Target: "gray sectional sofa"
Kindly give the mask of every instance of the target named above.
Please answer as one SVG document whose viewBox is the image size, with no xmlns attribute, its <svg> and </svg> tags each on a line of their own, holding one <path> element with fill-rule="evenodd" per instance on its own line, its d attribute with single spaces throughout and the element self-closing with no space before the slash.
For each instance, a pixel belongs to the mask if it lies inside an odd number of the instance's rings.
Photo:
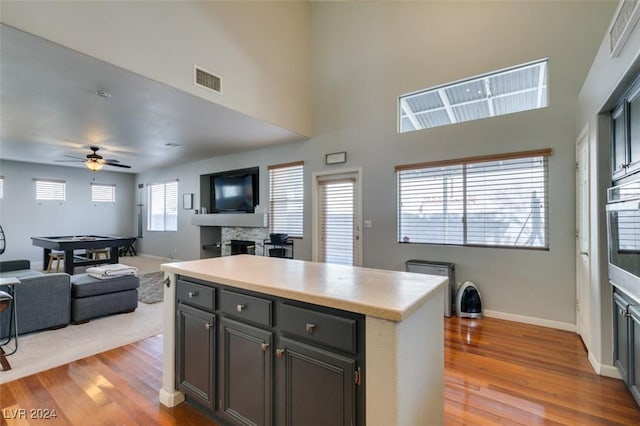
<svg viewBox="0 0 640 426">
<path fill-rule="evenodd" d="M 93 318 L 124 312 L 131 312 L 137 309 L 139 280 L 137 276 L 130 275 L 101 280 L 82 274 L 71 276 L 65 273 L 44 273 L 30 269 L 30 263 L 28 260 L 0 261 L 0 277 L 17 277 L 22 283 L 15 285 L 15 300 L 17 311 L 18 333 L 22 334 L 45 329 L 52 329 L 64 327 L 71 323 L 76 324 L 86 322 Z M 8 309 L 0 314 L 0 339 L 9 336 L 10 311 Z M 0 290 L 8 291 L 6 287 L 0 286 Z"/>
<path fill-rule="evenodd" d="M 22 282 L 15 286 L 15 300 L 18 317 L 18 332 L 22 334 L 38 330 L 64 327 L 68 325 L 70 321 L 71 287 L 70 275 L 63 273 L 44 274 L 30 269 L 30 262 L 26 260 L 0 262 L 0 277 L 16 277 Z M 9 335 L 10 313 L 7 308 L 0 316 L 0 339 Z M 8 290 L 0 286 L 0 290 Z"/>
</svg>

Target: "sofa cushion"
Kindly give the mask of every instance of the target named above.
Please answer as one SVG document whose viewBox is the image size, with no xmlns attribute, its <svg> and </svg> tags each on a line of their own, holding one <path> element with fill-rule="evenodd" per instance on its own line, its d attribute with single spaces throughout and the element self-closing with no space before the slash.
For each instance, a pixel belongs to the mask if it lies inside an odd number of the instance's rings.
<svg viewBox="0 0 640 426">
<path fill-rule="evenodd" d="M 78 274 L 71 277 L 71 298 L 80 298 L 136 289 L 139 287 L 139 277 L 132 275 L 118 276 L 107 279 L 99 279 L 92 277 L 87 274 Z"/>
<path fill-rule="evenodd" d="M 25 259 L 19 259 L 21 260 L 16 260 L 0 261 L 0 272 L 4 272 L 22 270 L 27 270 L 31 269 L 30 265 L 30 261 Z"/>
</svg>

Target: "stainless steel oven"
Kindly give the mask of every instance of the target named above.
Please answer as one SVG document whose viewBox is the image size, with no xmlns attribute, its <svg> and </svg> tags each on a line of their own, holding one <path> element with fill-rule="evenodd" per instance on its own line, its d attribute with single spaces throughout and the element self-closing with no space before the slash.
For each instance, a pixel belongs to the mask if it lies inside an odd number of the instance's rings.
<svg viewBox="0 0 640 426">
<path fill-rule="evenodd" d="M 640 180 L 638 180 L 610 188 L 607 193 L 608 201 L 606 208 L 607 222 L 609 277 L 611 283 L 633 295 L 640 298 Z"/>
</svg>

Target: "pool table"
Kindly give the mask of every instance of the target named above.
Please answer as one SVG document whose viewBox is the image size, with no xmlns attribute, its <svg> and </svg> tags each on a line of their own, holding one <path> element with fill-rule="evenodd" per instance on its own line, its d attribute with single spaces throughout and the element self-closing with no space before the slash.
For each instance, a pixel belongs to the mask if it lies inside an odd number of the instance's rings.
<svg viewBox="0 0 640 426">
<path fill-rule="evenodd" d="M 38 246 L 43 248 L 43 270 L 47 266 L 50 254 L 52 250 L 64 251 L 64 267 L 66 273 L 73 275 L 75 267 L 80 266 L 94 265 L 104 263 L 110 263 L 114 264 L 118 263 L 119 253 L 119 248 L 131 245 L 137 239 L 128 237 L 87 235 L 80 236 L 62 236 L 40 237 L 31 237 L 33 245 Z M 90 259 L 84 255 L 74 254 L 75 250 L 99 249 L 110 248 L 110 259 Z"/>
</svg>

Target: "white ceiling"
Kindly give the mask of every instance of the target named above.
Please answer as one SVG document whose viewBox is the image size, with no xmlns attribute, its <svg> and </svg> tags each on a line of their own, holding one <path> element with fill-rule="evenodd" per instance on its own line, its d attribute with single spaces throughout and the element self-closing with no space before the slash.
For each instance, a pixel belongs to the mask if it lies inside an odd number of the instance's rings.
<svg viewBox="0 0 640 426">
<path fill-rule="evenodd" d="M 129 169 L 105 166 L 104 170 L 136 173 L 150 169 L 258 148 L 268 145 L 301 140 L 300 135 L 258 120 L 99 60 L 5 25 L 0 25 L 0 159 L 78 167 L 84 167 L 82 163 L 56 162 L 71 156 L 84 158 L 90 145 L 100 146 L 100 155 L 133 166 Z M 96 91 L 108 91 L 111 95 L 110 99 L 99 97 Z M 179 144 L 176 148 L 167 148 L 166 143 Z"/>
</svg>

